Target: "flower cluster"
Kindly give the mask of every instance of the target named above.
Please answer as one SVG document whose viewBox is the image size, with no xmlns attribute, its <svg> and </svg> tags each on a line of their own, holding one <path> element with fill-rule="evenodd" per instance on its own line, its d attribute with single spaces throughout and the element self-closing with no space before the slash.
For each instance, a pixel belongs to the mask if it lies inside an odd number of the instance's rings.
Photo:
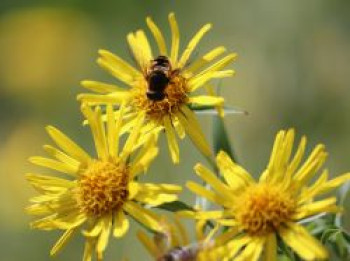
<svg viewBox="0 0 350 261">
<path fill-rule="evenodd" d="M 137 66 L 133 66 L 118 56 L 106 50 L 99 50 L 98 64 L 116 78 L 117 82 L 113 84 L 89 80 L 82 81 L 82 86 L 93 92 L 78 95 L 85 124 L 89 126 L 95 147 L 96 155 L 91 155 L 57 128 L 49 125 L 46 129 L 56 146 L 48 145 L 43 146 L 49 157 L 30 157 L 30 163 L 58 172 L 54 175 L 27 173 L 27 179 L 39 194 L 31 199 L 26 212 L 39 217 L 30 224 L 34 228 L 44 230 L 63 230 L 62 235 L 50 251 L 54 256 L 79 230 L 86 240 L 83 261 L 91 261 L 95 255 L 98 261 L 102 260 L 111 234 L 117 238 L 122 238 L 129 229 L 131 217 L 154 235 L 152 240 L 144 231 L 139 231 L 137 236 L 155 260 L 260 260 L 277 260 L 280 245 L 282 241 L 304 260 L 328 259 L 328 252 L 307 230 L 300 222 L 306 218 L 322 213 L 338 213 L 342 209 L 336 205 L 336 198 L 331 195 L 317 201 L 317 196 L 331 191 L 350 179 L 350 172 L 329 180 L 327 169 L 317 176 L 327 157 L 324 145 L 317 145 L 308 158 L 303 162 L 307 139 L 303 137 L 293 156 L 294 130 L 281 131 L 277 134 L 269 162 L 257 181 L 242 167 L 233 161 L 227 153 L 220 151 L 215 158 L 201 129 L 194 109 L 201 107 L 217 109 L 222 117 L 224 98 L 216 95 L 208 84 L 211 80 L 233 76 L 234 70 L 225 68 L 237 58 L 235 53 L 224 54 L 227 50 L 221 46 L 214 48 L 190 63 L 191 55 L 202 38 L 211 28 L 211 24 L 204 25 L 191 39 L 182 53 L 179 52 L 180 40 L 179 29 L 174 13 L 168 15 L 171 35 L 171 47 L 167 47 L 164 35 L 149 16 L 145 21 L 158 47 L 153 51 L 144 30 L 138 30 L 127 35 L 127 41 Z M 213 171 L 198 163 L 193 169 L 206 185 L 201 185 L 188 180 L 187 188 L 201 198 L 219 207 L 211 210 L 203 209 L 198 206 L 172 209 L 177 212 L 174 223 L 161 216 L 151 208 L 180 203 L 178 196 L 183 187 L 172 184 L 161 184 L 142 182 L 143 176 L 158 154 L 158 138 L 163 132 L 166 136 L 171 159 L 175 164 L 180 162 L 178 140 L 188 135 L 197 149 L 212 162 L 216 162 Z M 178 217 L 193 218 L 196 222 L 196 241 L 191 241 Z M 195 93 L 202 88 L 202 94 Z"/>
</svg>

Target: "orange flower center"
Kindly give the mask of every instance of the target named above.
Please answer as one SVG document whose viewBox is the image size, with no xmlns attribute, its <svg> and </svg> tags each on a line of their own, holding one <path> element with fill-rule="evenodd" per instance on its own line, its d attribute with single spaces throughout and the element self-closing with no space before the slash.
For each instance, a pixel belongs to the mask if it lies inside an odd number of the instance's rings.
<svg viewBox="0 0 350 261">
<path fill-rule="evenodd" d="M 100 216 L 120 208 L 128 198 L 128 180 L 129 176 L 128 169 L 125 165 L 112 162 L 95 161 L 83 173 L 78 181 L 77 192 L 77 201 L 82 211 L 91 216 Z"/>
<path fill-rule="evenodd" d="M 247 188 L 246 190 L 240 198 L 235 210 L 237 214 L 236 218 L 243 227 L 246 232 L 251 235 L 262 235 L 278 230 L 281 224 L 291 219 L 292 214 L 295 212 L 296 202 L 289 193 L 276 186 L 267 184 L 257 184 Z"/>
<path fill-rule="evenodd" d="M 152 100 L 147 97 L 147 92 L 149 88 L 149 85 L 145 78 L 141 78 L 135 81 L 134 88 L 132 89 L 133 93 L 133 98 L 132 103 L 135 108 L 142 111 L 146 111 L 147 115 L 152 119 L 159 120 L 165 115 L 170 114 L 177 112 L 182 105 L 187 103 L 188 99 L 188 95 L 189 91 L 186 83 L 186 79 L 179 74 L 173 77 L 172 77 L 169 83 L 165 88 L 163 92 L 164 94 L 164 98 L 160 100 Z"/>
</svg>

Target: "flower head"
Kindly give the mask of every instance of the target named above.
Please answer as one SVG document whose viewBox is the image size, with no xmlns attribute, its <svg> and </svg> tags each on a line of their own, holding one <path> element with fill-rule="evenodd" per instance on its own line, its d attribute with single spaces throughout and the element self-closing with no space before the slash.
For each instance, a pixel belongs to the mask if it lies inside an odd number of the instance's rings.
<svg viewBox="0 0 350 261">
<path fill-rule="evenodd" d="M 137 64 L 137 69 L 119 57 L 105 50 L 99 50 L 98 64 L 128 87 L 120 87 L 116 85 L 93 81 L 83 81 L 82 85 L 86 88 L 91 90 L 98 94 L 82 94 L 78 96 L 79 100 L 92 105 L 101 104 L 118 104 L 125 102 L 127 107 L 130 122 L 139 115 L 143 114 L 145 125 L 141 131 L 148 134 L 165 129 L 171 156 L 174 162 L 179 162 L 179 151 L 176 134 L 182 139 L 186 132 L 205 156 L 210 156 L 211 152 L 197 120 L 190 106 L 221 106 L 225 100 L 221 97 L 217 97 L 210 92 L 209 95 L 193 95 L 193 93 L 213 79 L 228 77 L 234 74 L 234 70 L 221 70 L 235 60 L 236 54 L 232 53 L 225 56 L 214 63 L 209 64 L 225 52 L 225 48 L 221 46 L 215 48 L 193 62 L 189 63 L 190 57 L 200 40 L 211 28 L 211 24 L 206 24 L 194 35 L 181 55 L 179 55 L 179 46 L 180 40 L 179 29 L 175 16 L 172 12 L 169 17 L 172 38 L 170 50 L 166 46 L 163 34 L 150 17 L 145 19 L 158 47 L 156 51 L 152 50 L 145 32 L 141 30 L 128 34 L 127 39 L 132 54 Z"/>
<path fill-rule="evenodd" d="M 246 170 L 232 161 L 226 153 L 220 152 L 216 159 L 218 168 L 223 176 L 223 181 L 219 179 L 209 170 L 200 164 L 196 165 L 195 170 L 198 175 L 212 187 L 213 191 L 207 189 L 193 182 L 188 182 L 187 186 L 190 190 L 216 204 L 222 206 L 224 210 L 200 211 L 196 213 L 185 212 L 181 213 L 200 220 L 214 219 L 220 224 L 228 227 L 227 232 L 220 236 L 216 243 L 214 253 L 227 259 L 235 258 L 235 260 L 258 260 L 263 252 L 263 260 L 277 260 L 277 235 L 301 257 L 306 260 L 326 259 L 328 255 L 326 250 L 317 240 L 313 238 L 299 222 L 303 219 L 320 213 L 335 212 L 339 211 L 335 197 L 327 197 L 321 200 L 315 200 L 316 196 L 323 194 L 339 186 L 350 179 L 350 172 L 328 181 L 328 173 L 325 169 L 312 185 L 308 185 L 310 180 L 316 175 L 325 162 L 327 155 L 324 145 L 317 145 L 305 162 L 301 164 L 306 145 L 306 138 L 303 136 L 293 158 L 291 158 L 294 140 L 294 130 L 279 131 L 276 137 L 268 166 L 261 176 L 259 181 L 255 181 Z"/>
<path fill-rule="evenodd" d="M 155 142 L 155 137 L 150 136 L 143 144 L 136 144 L 139 135 L 142 122 L 138 116 L 136 125 L 128 137 L 121 151 L 119 151 L 119 138 L 122 133 L 124 106 L 116 114 L 110 105 L 107 108 L 107 121 L 104 125 L 101 116 L 101 111 L 98 106 L 94 111 L 87 106 L 82 106 L 82 111 L 88 121 L 94 140 L 98 157 L 94 158 L 59 130 L 51 126 L 47 126 L 48 133 L 59 148 L 48 145 L 44 146 L 45 149 L 52 158 L 38 157 L 29 158 L 32 163 L 66 174 L 62 177 L 34 174 L 27 174 L 27 178 L 40 195 L 31 199 L 32 205 L 27 208 L 28 213 L 42 217 L 31 224 L 33 228 L 45 230 L 61 229 L 65 231 L 51 250 L 52 255 L 58 252 L 77 230 L 81 230 L 86 238 L 86 246 L 83 261 L 90 261 L 95 248 L 98 260 L 102 260 L 103 254 L 108 242 L 109 236 L 112 230 L 114 236 L 118 238 L 124 236 L 130 226 L 127 215 L 132 217 L 150 229 L 158 232 L 162 231 L 160 219 L 142 205 L 156 206 L 163 203 L 176 200 L 181 187 L 168 184 L 160 184 L 142 183 L 134 179 L 148 168 L 151 162 L 158 152 Z"/>
</svg>

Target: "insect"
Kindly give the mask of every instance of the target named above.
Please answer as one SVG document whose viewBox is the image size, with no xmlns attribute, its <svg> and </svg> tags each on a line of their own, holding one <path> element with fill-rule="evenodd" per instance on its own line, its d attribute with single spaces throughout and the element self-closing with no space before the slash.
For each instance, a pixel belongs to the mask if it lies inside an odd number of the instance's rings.
<svg viewBox="0 0 350 261">
<path fill-rule="evenodd" d="M 157 259 L 157 261 L 188 261 L 195 260 L 197 253 L 197 249 L 193 249 L 190 247 L 175 247 L 174 249 L 162 256 Z"/>
<path fill-rule="evenodd" d="M 146 78 L 148 85 L 148 89 L 146 93 L 149 100 L 156 101 L 162 101 L 166 96 L 165 90 L 171 81 L 172 77 L 178 74 L 180 70 L 173 70 L 171 64 L 169 60 L 166 56 L 159 55 L 158 57 L 151 61 L 151 66 L 147 69 Z"/>
</svg>

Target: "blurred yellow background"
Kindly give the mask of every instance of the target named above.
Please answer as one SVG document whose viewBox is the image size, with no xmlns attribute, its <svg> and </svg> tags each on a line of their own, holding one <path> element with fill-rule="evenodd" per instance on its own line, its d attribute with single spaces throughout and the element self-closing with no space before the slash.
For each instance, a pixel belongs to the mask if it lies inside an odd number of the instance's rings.
<svg viewBox="0 0 350 261">
<path fill-rule="evenodd" d="M 233 66 L 237 72 L 236 77 L 222 81 L 222 92 L 227 104 L 242 108 L 249 112 L 248 116 L 227 116 L 226 123 L 230 137 L 240 163 L 257 176 L 267 162 L 275 133 L 282 128 L 295 127 L 299 136 L 305 134 L 309 139 L 309 151 L 318 141 L 326 144 L 330 155 L 326 165 L 333 176 L 350 170 L 350 14 L 350 2 L 346 0 L 292 0 L 280 1 L 276 0 L 260 1 L 229 0 L 213 1 L 208 0 L 176 1 L 143 0 L 115 1 L 67 0 L 60 1 L 20 0 L 1 0 L 0 7 L 0 239 L 0 261 L 49 260 L 49 249 L 57 238 L 57 232 L 30 231 L 28 223 L 30 219 L 23 211 L 28 199 L 34 192 L 24 180 L 24 173 L 32 171 L 43 171 L 28 164 L 27 157 L 43 153 L 40 147 L 45 143 L 50 142 L 44 130 L 46 124 L 55 125 L 88 149 L 92 147 L 89 131 L 81 125 L 81 117 L 75 95 L 83 90 L 79 85 L 79 81 L 86 78 L 113 82 L 112 78 L 95 64 L 98 48 L 106 48 L 130 61 L 125 37 L 128 32 L 145 26 L 145 17 L 150 14 L 169 37 L 167 15 L 171 10 L 176 13 L 180 26 L 183 47 L 199 27 L 208 21 L 214 23 L 214 29 L 202 42 L 195 56 L 199 55 L 213 47 L 223 44 L 229 50 L 237 52 L 240 58 Z M 188 179 L 196 179 L 191 168 L 201 157 L 187 140 L 181 143 L 181 165 L 173 167 L 166 148 L 162 142 L 161 152 L 146 178 L 150 180 L 184 184 Z M 119 260 L 126 255 L 132 260 L 144 260 L 145 251 L 136 239 L 134 226 L 123 241 L 112 240 L 105 260 Z M 81 260 L 83 243 L 78 236 L 55 260 Z M 211 141 L 211 116 L 200 116 L 207 136 Z M 185 190 L 182 196 L 183 201 L 193 202 L 194 196 Z"/>
</svg>

